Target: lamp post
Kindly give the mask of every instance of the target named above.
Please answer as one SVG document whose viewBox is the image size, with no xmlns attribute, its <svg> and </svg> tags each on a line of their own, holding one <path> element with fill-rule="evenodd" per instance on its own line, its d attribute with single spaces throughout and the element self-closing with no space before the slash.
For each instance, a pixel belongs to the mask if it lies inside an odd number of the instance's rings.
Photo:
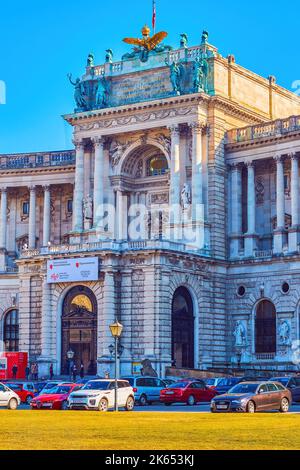
<svg viewBox="0 0 300 470">
<path fill-rule="evenodd" d="M 71 374 L 71 361 L 73 360 L 75 353 L 70 349 L 67 353 L 68 362 L 69 368 L 68 366 L 69 370 L 70 380 L 72 379 Z"/>
<path fill-rule="evenodd" d="M 118 381 L 117 383 L 118 377 L 118 358 L 119 352 L 118 354 L 119 344 L 119 339 L 122 333 L 123 327 L 123 325 L 118 322 L 118 320 L 116 320 L 116 322 L 110 325 L 109 327 L 112 335 L 115 341 L 114 349 L 115 355 L 115 399 L 114 410 L 118 412 L 118 400 L 117 402 L 118 394 Z M 109 348 L 110 351 L 113 352 L 111 347 L 112 345 Z"/>
</svg>

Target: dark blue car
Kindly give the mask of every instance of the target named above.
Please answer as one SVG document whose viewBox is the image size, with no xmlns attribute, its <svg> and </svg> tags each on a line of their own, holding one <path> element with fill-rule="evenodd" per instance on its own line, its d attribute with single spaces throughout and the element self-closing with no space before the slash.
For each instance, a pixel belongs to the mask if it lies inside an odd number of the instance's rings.
<svg viewBox="0 0 300 470">
<path fill-rule="evenodd" d="M 223 394 L 228 392 L 229 388 L 230 389 L 241 381 L 242 378 L 240 377 L 228 377 L 220 379 L 215 389 L 219 394 Z"/>
</svg>

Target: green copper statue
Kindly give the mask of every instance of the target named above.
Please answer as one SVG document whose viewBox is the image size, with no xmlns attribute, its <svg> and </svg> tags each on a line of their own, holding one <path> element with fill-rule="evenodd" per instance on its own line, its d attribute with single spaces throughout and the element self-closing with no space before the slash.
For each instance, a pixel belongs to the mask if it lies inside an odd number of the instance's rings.
<svg viewBox="0 0 300 470">
<path fill-rule="evenodd" d="M 105 59 L 106 63 L 112 63 L 113 61 L 113 51 L 111 49 L 107 49 L 109 50 L 106 50 L 106 54 Z"/>
<path fill-rule="evenodd" d="M 207 92 L 207 86 L 208 64 L 205 58 L 197 58 L 194 63 L 193 70 L 193 80 L 194 92 Z"/>
<path fill-rule="evenodd" d="M 97 88 L 95 98 L 95 109 L 99 109 L 107 107 L 108 97 L 108 88 L 107 83 L 105 77 L 99 77 L 97 81 Z"/>
<path fill-rule="evenodd" d="M 169 66 L 170 72 L 170 78 L 174 93 L 178 95 L 182 94 L 181 93 L 181 83 L 183 75 L 183 68 L 182 64 L 180 64 L 174 61 L 173 63 L 169 64 L 166 58 L 165 64 Z"/>
<path fill-rule="evenodd" d="M 78 77 L 75 82 L 73 81 L 72 80 L 72 74 L 67 75 L 71 84 L 75 87 L 74 90 L 74 97 L 77 108 L 82 111 L 83 110 L 87 110 L 87 104 L 85 92 L 83 83 L 82 82 Z"/>
<path fill-rule="evenodd" d="M 94 67 L 94 55 L 95 54 L 91 53 L 88 55 L 87 62 L 87 67 Z"/>
<path fill-rule="evenodd" d="M 180 36 L 181 40 L 180 38 L 180 47 L 183 48 L 187 48 L 188 44 L 188 37 L 186 33 L 182 33 Z"/>
</svg>

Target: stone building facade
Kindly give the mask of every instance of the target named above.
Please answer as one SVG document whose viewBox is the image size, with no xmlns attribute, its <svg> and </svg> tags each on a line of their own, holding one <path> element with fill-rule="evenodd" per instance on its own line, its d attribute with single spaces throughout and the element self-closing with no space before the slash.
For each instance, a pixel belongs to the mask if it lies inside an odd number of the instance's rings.
<svg viewBox="0 0 300 470">
<path fill-rule="evenodd" d="M 236 365 L 258 368 L 297 369 L 294 347 L 299 338 L 299 173 L 297 156 L 300 150 L 300 110 L 300 98 L 276 84 L 274 78 L 264 79 L 236 64 L 233 56 L 223 58 L 203 34 L 201 46 L 189 47 L 185 42 L 176 51 L 164 46 L 145 53 L 135 51 L 115 63 L 109 50 L 104 65 L 94 66 L 91 55 L 83 78 L 74 83 L 76 110 L 63 118 L 74 128 L 74 150 L 0 156 L 1 203 L 0 208 L 0 335 L 5 349 L 27 351 L 31 361 L 38 361 L 42 375 L 46 374 L 51 363 L 58 375 L 68 371 L 67 353 L 71 350 L 77 363 L 83 362 L 86 373 L 104 373 L 112 367 L 110 324 L 117 318 L 123 323 L 121 372 L 128 374 L 147 357 L 161 376 L 171 363 L 180 368 L 221 368 Z M 97 274 L 91 274 L 87 265 L 97 266 Z"/>
</svg>

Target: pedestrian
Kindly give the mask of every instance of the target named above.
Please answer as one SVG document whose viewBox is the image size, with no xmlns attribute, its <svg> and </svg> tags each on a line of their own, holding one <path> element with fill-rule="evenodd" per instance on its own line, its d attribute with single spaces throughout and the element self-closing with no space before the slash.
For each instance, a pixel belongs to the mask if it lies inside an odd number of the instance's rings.
<svg viewBox="0 0 300 470">
<path fill-rule="evenodd" d="M 73 381 L 76 382 L 77 376 L 77 368 L 75 363 L 73 366 L 72 373 L 73 377 Z"/>
<path fill-rule="evenodd" d="M 50 380 L 52 380 L 54 375 L 53 369 L 53 365 L 51 362 L 50 366 L 49 371 Z"/>
<path fill-rule="evenodd" d="M 84 377 L 84 367 L 83 363 L 81 363 L 80 368 L 80 378 L 83 379 Z"/>
<path fill-rule="evenodd" d="M 36 362 L 35 367 L 35 379 L 37 382 L 39 374 L 38 368 L 38 364 Z"/>
<path fill-rule="evenodd" d="M 17 377 L 18 367 L 15 363 L 12 368 L 12 373 L 13 379 L 16 379 Z"/>
<path fill-rule="evenodd" d="M 27 382 L 29 379 L 30 372 L 30 368 L 28 364 L 25 369 L 25 374 Z"/>
<path fill-rule="evenodd" d="M 34 376 L 35 370 L 34 363 L 32 363 L 30 368 L 31 376 L 31 380 L 34 380 Z"/>
</svg>

